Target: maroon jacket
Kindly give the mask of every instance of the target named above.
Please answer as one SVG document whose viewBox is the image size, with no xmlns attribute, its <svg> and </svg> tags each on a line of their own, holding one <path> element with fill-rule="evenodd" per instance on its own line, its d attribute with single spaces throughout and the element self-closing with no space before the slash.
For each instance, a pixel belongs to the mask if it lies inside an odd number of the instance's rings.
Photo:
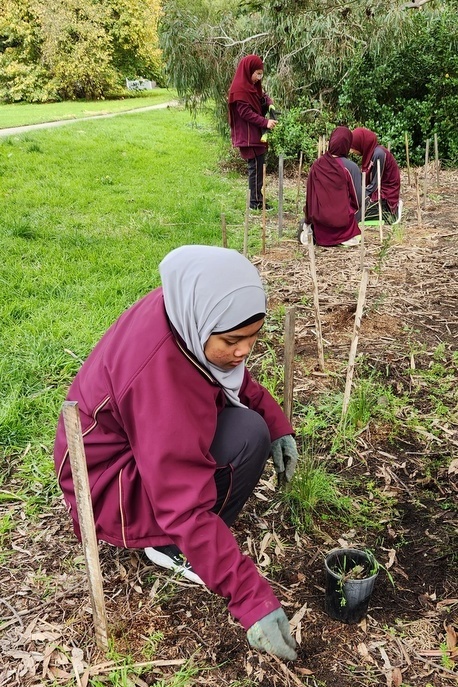
<svg viewBox="0 0 458 687">
<path fill-rule="evenodd" d="M 241 101 L 237 101 L 229 105 L 229 119 L 231 131 L 231 138 L 233 146 L 239 148 L 242 158 L 247 159 L 265 153 L 268 144 L 261 142 L 262 130 L 267 128 L 268 120 L 264 117 L 256 112 L 247 102 Z M 267 106 L 272 104 L 272 100 L 264 93 L 265 102 Z"/>
<path fill-rule="evenodd" d="M 229 599 L 229 609 L 246 629 L 280 605 L 266 580 L 260 575 L 251 559 L 241 554 L 235 539 L 223 520 L 210 511 L 216 501 L 215 471 L 216 464 L 209 451 L 216 429 L 217 414 L 226 406 L 225 394 L 206 369 L 186 357 L 178 347 L 168 323 L 163 302 L 162 289 L 158 288 L 130 307 L 108 330 L 88 357 L 72 383 L 67 398 L 78 402 L 83 432 L 97 537 L 116 546 L 137 548 L 175 543 L 189 560 L 196 572 L 212 591 Z M 270 430 L 272 440 L 293 431 L 277 402 L 246 372 L 240 396 L 242 402 L 262 415 Z M 80 533 L 63 420 L 60 416 L 58 426 L 54 454 L 56 471 L 78 538 Z"/>
</svg>

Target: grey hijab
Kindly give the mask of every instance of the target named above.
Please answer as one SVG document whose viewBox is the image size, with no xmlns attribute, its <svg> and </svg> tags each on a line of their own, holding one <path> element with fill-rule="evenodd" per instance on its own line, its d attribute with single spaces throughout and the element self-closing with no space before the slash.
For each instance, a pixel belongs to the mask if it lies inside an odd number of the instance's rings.
<svg viewBox="0 0 458 687">
<path fill-rule="evenodd" d="M 188 245 L 174 250 L 167 255 L 160 264 L 159 269 L 162 282 L 166 312 L 172 324 L 185 343 L 188 349 L 222 386 L 229 401 L 234 405 L 244 407 L 239 398 L 239 392 L 243 380 L 245 367 L 244 363 L 228 371 L 218 368 L 207 360 L 204 353 L 204 347 L 211 334 L 222 333 L 234 328 L 256 314 L 266 312 L 266 297 L 258 271 L 247 259 L 235 250 L 210 246 Z"/>
</svg>

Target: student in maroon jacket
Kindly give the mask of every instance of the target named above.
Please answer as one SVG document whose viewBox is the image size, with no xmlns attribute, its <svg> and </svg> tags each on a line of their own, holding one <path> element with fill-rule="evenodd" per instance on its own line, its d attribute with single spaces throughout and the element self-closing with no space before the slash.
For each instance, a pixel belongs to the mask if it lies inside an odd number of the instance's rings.
<svg viewBox="0 0 458 687">
<path fill-rule="evenodd" d="M 256 55 L 248 55 L 239 62 L 236 72 L 230 87 L 228 96 L 229 112 L 229 121 L 233 146 L 238 147 L 242 158 L 248 161 L 248 178 L 250 193 L 250 209 L 261 209 L 263 202 L 262 188 L 263 182 L 263 168 L 267 144 L 261 141 L 263 129 L 273 129 L 277 123 L 275 119 L 269 119 L 265 117 L 273 103 L 267 94 L 263 92 L 261 84 L 264 66 L 260 57 Z"/>
<path fill-rule="evenodd" d="M 143 548 L 150 561 L 176 571 L 229 600 L 229 611 L 245 627 L 250 645 L 289 660 L 297 657 L 286 616 L 266 579 L 258 572 L 252 560 L 241 553 L 230 528 L 257 483 L 270 454 L 279 477 L 290 481 L 298 458 L 292 427 L 269 391 L 253 380 L 244 364 L 263 324 L 266 311 L 266 298 L 258 272 L 247 259 L 234 250 L 205 246 L 184 246 L 169 253 L 160 264 L 162 285 L 131 306 L 107 331 L 82 366 L 70 388 L 67 399 L 78 402 L 82 426 L 97 537 L 118 547 Z M 81 537 L 62 415 L 58 424 L 54 455 L 59 480 L 77 537 Z"/>
<path fill-rule="evenodd" d="M 305 220 L 312 228 L 314 239 L 317 245 L 329 247 L 338 245 L 349 246 L 357 245 L 360 241 L 360 230 L 358 224 L 361 195 L 361 175 L 357 165 L 347 158 L 353 134 L 346 126 L 340 126 L 333 131 L 330 137 L 327 151 L 312 164 L 307 180 L 306 203 L 304 208 Z M 301 234 L 298 238 L 303 241 Z"/>
<path fill-rule="evenodd" d="M 351 150 L 362 156 L 361 171 L 366 173 L 366 204 L 365 219 L 379 219 L 378 194 L 378 167 L 380 167 L 380 189 L 382 212 L 382 218 L 386 224 L 397 224 L 400 220 L 402 209 L 402 202 L 400 198 L 400 170 L 392 153 L 378 143 L 377 134 L 366 128 L 360 127 L 353 130 L 352 137 Z"/>
</svg>

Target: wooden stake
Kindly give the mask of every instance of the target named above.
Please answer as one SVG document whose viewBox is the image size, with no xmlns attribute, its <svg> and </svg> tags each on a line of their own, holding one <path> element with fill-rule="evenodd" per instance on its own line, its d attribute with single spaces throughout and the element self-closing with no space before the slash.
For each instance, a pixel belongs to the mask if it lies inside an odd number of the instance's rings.
<svg viewBox="0 0 458 687">
<path fill-rule="evenodd" d="M 436 178 L 436 184 L 439 189 L 440 183 L 439 173 L 440 169 L 440 164 L 438 150 L 438 140 L 437 133 L 435 133 L 434 136 L 434 150 L 435 156 Z"/>
<path fill-rule="evenodd" d="M 282 236 L 283 222 L 283 209 L 284 187 L 284 155 L 280 153 L 279 158 L 279 172 L 278 170 L 279 178 L 279 191 L 278 214 L 278 237 L 281 238 Z"/>
<path fill-rule="evenodd" d="M 410 172 L 409 150 L 408 134 L 409 133 L 405 132 L 405 139 L 406 159 L 407 171 L 408 181 L 409 187 L 411 183 Z"/>
<path fill-rule="evenodd" d="M 422 226 L 422 220 L 421 205 L 420 198 L 419 181 L 418 177 L 419 175 L 417 170 L 415 170 L 414 173 L 415 185 L 416 189 L 417 211 L 417 218 L 418 226 Z"/>
<path fill-rule="evenodd" d="M 295 340 L 295 323 L 296 307 L 294 305 L 287 311 L 285 319 L 284 342 L 284 396 L 283 409 L 286 416 L 290 422 L 292 421 L 293 401 L 294 377 L 294 362 Z"/>
<path fill-rule="evenodd" d="M 429 159 L 429 148 L 430 140 L 428 139 L 426 140 L 425 155 L 424 180 L 423 204 L 423 207 L 426 211 L 427 203 L 427 187 L 428 183 L 427 179 Z"/>
<path fill-rule="evenodd" d="M 296 207 L 296 213 L 297 219 L 299 216 L 299 201 L 300 197 L 301 179 L 303 160 L 303 153 L 301 150 L 300 155 L 299 164 L 298 175 L 297 186 Z"/>
<path fill-rule="evenodd" d="M 382 209 L 381 186 L 381 170 L 380 161 L 378 158 L 377 163 L 377 168 L 378 200 L 379 224 L 380 243 L 384 242 L 383 241 L 383 220 Z"/>
<path fill-rule="evenodd" d="M 249 227 L 250 205 L 250 190 L 248 189 L 247 193 L 246 202 L 245 219 L 244 234 L 243 251 L 243 255 L 247 258 L 248 246 L 248 231 Z"/>
<path fill-rule="evenodd" d="M 324 372 L 325 368 L 324 354 L 322 334 L 319 304 L 319 298 L 315 259 L 314 245 L 313 240 L 313 232 L 308 235 L 308 248 L 310 264 L 310 269 L 312 281 L 313 293 L 314 308 L 315 324 L 317 337 L 318 357 L 320 370 Z"/>
<path fill-rule="evenodd" d="M 265 196 L 266 182 L 266 162 L 263 165 L 263 175 L 262 192 L 263 196 L 262 209 L 262 253 L 265 254 L 266 250 L 266 200 Z"/>
<path fill-rule="evenodd" d="M 102 579 L 90 490 L 82 432 L 77 401 L 66 401 L 63 405 L 63 416 L 73 481 L 84 556 L 97 644 L 101 650 L 108 650 L 107 626 Z"/>
<path fill-rule="evenodd" d="M 366 195 L 366 172 L 362 172 L 362 182 L 361 205 L 361 218 L 360 229 L 361 233 L 360 256 L 360 266 L 362 270 L 364 266 L 365 256 L 365 217 Z"/>
<path fill-rule="evenodd" d="M 224 213 L 222 214 L 221 215 L 222 237 L 222 246 L 227 249 L 227 240 L 226 221 L 226 217 Z"/>
<path fill-rule="evenodd" d="M 342 410 L 342 419 L 344 419 L 347 412 L 350 399 L 353 375 L 357 349 L 358 340 L 366 294 L 367 284 L 368 284 L 369 272 L 368 268 L 364 268 L 362 274 L 360 285 L 355 317 L 353 335 L 350 349 L 349 360 L 347 369 L 346 382 Z"/>
</svg>

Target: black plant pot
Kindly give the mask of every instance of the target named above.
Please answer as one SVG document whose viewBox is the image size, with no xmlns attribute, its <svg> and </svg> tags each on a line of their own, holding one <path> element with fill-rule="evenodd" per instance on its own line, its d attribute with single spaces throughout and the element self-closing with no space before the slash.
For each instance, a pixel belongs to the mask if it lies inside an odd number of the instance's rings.
<svg viewBox="0 0 458 687">
<path fill-rule="evenodd" d="M 370 599 L 378 573 L 378 564 L 371 553 L 351 548 L 335 549 L 329 552 L 325 558 L 326 588 L 325 609 L 329 616 L 344 623 L 352 624 L 360 622 L 366 616 Z M 362 570 L 357 579 L 352 579 L 351 572 L 355 566 L 361 566 Z"/>
</svg>

